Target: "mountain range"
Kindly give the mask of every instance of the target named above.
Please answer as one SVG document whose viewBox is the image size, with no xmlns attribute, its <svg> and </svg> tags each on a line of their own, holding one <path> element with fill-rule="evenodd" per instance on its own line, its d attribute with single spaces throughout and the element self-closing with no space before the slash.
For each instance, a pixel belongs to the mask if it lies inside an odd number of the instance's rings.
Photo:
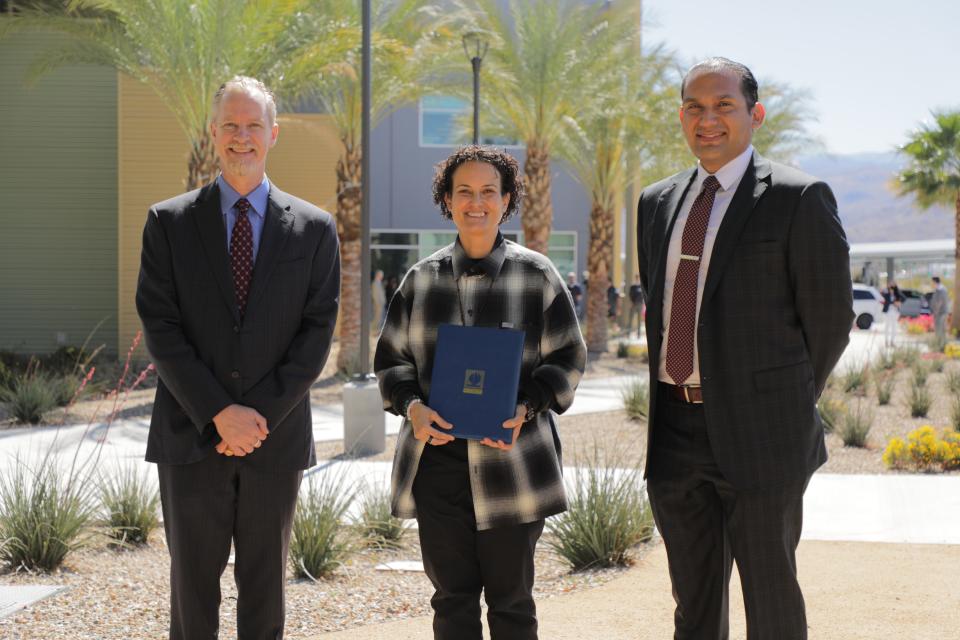
<svg viewBox="0 0 960 640">
<path fill-rule="evenodd" d="M 894 177 L 905 165 L 905 159 L 895 152 L 885 153 L 867 153 L 844 155 L 824 154 L 799 157 L 796 163 L 800 169 L 821 179 L 831 186 L 837 198 L 840 216 L 850 243 L 953 238 L 955 233 L 953 208 L 937 206 L 924 210 L 916 204 L 912 197 L 899 197 L 891 185 Z"/>
</svg>

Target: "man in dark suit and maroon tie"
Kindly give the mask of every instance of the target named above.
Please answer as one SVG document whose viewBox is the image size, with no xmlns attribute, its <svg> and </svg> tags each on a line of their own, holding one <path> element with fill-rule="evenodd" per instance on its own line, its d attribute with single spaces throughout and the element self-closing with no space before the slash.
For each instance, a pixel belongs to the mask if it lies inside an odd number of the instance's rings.
<svg viewBox="0 0 960 640">
<path fill-rule="evenodd" d="M 222 174 L 213 183 L 152 206 L 144 229 L 141 268 L 136 298 L 148 349 L 159 375 L 145 459 L 157 463 L 165 529 L 171 560 L 171 639 L 217 638 L 221 575 L 234 545 L 239 638 L 275 639 L 283 636 L 285 567 L 294 511 L 303 471 L 315 463 L 308 390 L 320 373 L 328 354 L 338 310 L 340 267 L 336 225 L 329 214 L 276 188 L 265 175 L 266 155 L 277 139 L 276 106 L 270 90 L 253 78 L 235 77 L 220 87 L 215 96 L 211 131 Z"/>
<path fill-rule="evenodd" d="M 807 639 L 804 601 L 797 579 L 795 551 L 801 535 L 803 495 L 812 473 L 826 461 L 823 427 L 815 406 L 829 374 L 845 348 L 853 318 L 848 246 L 828 185 L 791 168 L 766 160 L 753 151 L 752 138 L 765 116 L 754 75 L 743 64 L 714 57 L 690 68 L 683 81 L 680 120 L 688 145 L 699 160 L 698 166 L 645 188 L 638 206 L 638 262 L 648 306 L 646 321 L 652 386 L 646 472 L 652 510 L 665 544 L 675 596 L 675 639 L 726 639 L 728 635 L 728 584 L 734 560 L 742 579 L 749 639 Z"/>
</svg>

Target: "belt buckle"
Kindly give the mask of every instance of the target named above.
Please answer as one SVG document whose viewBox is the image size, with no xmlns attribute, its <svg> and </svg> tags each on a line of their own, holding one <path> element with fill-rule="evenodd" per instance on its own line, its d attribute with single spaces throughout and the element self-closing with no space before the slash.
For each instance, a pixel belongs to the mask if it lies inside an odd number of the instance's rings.
<svg viewBox="0 0 960 640">
<path fill-rule="evenodd" d="M 702 395 L 700 400 L 694 400 L 690 398 L 689 390 L 694 387 L 699 389 L 699 386 L 691 385 L 682 385 L 684 399 L 686 403 L 693 404 L 703 404 Z"/>
</svg>

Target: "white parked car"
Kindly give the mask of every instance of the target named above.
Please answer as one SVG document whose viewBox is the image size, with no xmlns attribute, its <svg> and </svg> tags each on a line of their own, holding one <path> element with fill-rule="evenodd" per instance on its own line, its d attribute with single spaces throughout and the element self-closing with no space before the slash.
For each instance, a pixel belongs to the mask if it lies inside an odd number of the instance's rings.
<svg viewBox="0 0 960 640">
<path fill-rule="evenodd" d="M 879 291 L 874 287 L 858 283 L 853 283 L 853 309 L 855 313 L 855 323 L 858 328 L 864 330 L 869 329 L 872 325 L 874 321 L 882 315 L 883 299 Z"/>
</svg>

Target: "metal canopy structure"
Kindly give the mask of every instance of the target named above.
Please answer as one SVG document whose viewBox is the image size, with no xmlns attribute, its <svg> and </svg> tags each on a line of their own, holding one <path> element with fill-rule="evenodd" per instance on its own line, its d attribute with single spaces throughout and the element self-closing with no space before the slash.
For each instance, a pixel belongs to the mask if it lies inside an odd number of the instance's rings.
<svg viewBox="0 0 960 640">
<path fill-rule="evenodd" d="M 855 243 L 850 246 L 850 260 L 880 260 L 890 258 L 901 260 L 920 261 L 942 261 L 955 259 L 955 241 L 951 238 L 945 239 L 913 241 L 879 242 L 873 243 Z"/>
</svg>

